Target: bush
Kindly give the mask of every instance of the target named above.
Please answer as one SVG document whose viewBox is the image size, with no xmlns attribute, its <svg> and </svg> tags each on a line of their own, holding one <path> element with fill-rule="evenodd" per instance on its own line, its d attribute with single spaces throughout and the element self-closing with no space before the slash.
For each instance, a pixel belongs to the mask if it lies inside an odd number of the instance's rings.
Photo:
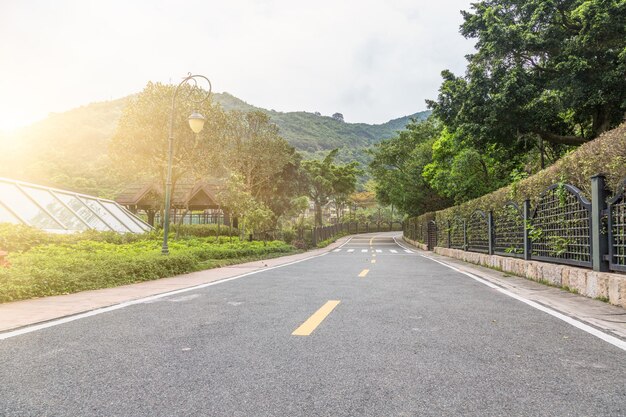
<svg viewBox="0 0 626 417">
<path fill-rule="evenodd" d="M 103 232 L 90 230 L 78 233 L 66 234 L 61 234 L 49 233 L 36 228 L 24 225 L 18 225 L 7 223 L 0 223 L 0 250 L 5 250 L 9 252 L 17 252 L 26 251 L 37 246 L 49 244 L 70 244 L 82 241 L 90 241 L 105 242 L 117 244 L 130 243 L 148 239 L 154 239 L 158 233 L 154 232 L 143 234 L 134 234 L 130 233 L 122 234 L 111 231 Z"/>
<path fill-rule="evenodd" d="M 218 235 L 218 225 L 214 224 L 194 224 L 190 225 L 186 224 L 180 225 L 173 225 L 171 231 L 177 234 L 178 237 L 186 237 L 190 236 L 199 237 L 214 237 Z M 232 232 L 230 231 L 230 227 L 226 225 L 220 225 L 219 230 L 219 236 L 238 236 L 240 231 L 236 228 L 232 228 Z"/>
<path fill-rule="evenodd" d="M 307 243 L 303 240 L 295 240 L 291 242 L 292 246 L 299 250 L 306 250 L 308 247 Z"/>
<path fill-rule="evenodd" d="M 292 229 L 285 229 L 283 230 L 282 231 L 283 239 L 286 243 L 290 244 L 295 240 L 296 236 L 296 231 Z"/>
</svg>

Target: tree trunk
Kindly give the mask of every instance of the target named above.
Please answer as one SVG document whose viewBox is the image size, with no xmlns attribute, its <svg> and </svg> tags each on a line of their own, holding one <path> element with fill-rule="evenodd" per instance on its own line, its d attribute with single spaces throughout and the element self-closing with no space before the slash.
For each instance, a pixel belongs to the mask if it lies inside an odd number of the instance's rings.
<svg viewBox="0 0 626 417">
<path fill-rule="evenodd" d="M 594 137 L 596 137 L 608 130 L 610 126 L 610 120 L 608 116 L 608 112 L 606 110 L 606 106 L 599 106 L 594 114 L 593 119 L 593 123 L 592 128 Z"/>
<path fill-rule="evenodd" d="M 155 210 L 148 210 L 146 211 L 148 219 L 148 224 L 154 227 L 155 226 L 154 221 L 155 223 L 155 214 L 156 214 Z"/>
<path fill-rule="evenodd" d="M 315 224 L 318 226 L 322 226 L 322 207 L 320 203 L 316 202 L 315 203 Z"/>
</svg>

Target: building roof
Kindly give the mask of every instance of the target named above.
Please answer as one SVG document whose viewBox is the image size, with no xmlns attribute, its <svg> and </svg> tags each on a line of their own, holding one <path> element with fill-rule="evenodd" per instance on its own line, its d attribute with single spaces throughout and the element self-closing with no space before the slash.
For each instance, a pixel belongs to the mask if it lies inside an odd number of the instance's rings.
<svg viewBox="0 0 626 417">
<path fill-rule="evenodd" d="M 90 229 L 102 231 L 114 231 L 122 233 L 143 233 L 153 228 L 113 201 L 92 196 L 28 183 L 0 177 L 0 222 L 29 225 L 44 230 L 57 233 L 84 231 Z"/>
<path fill-rule="evenodd" d="M 174 185 L 171 201 L 172 208 L 183 208 L 193 210 L 202 210 L 206 209 L 219 208 L 220 204 L 217 195 L 224 185 L 218 181 L 199 181 L 181 180 Z M 162 207 L 164 198 L 162 188 L 157 182 L 146 182 L 132 184 L 122 191 L 116 199 L 117 203 L 127 206 L 131 206 L 137 209 L 157 209 Z"/>
</svg>

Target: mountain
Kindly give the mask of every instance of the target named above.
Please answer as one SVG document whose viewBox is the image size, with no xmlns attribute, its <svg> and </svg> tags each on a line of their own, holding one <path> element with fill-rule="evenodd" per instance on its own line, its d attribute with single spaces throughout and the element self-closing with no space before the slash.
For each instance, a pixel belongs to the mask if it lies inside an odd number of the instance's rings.
<svg viewBox="0 0 626 417">
<path fill-rule="evenodd" d="M 421 120 L 427 118 L 431 111 L 425 111 L 391 120 L 382 124 L 348 123 L 337 120 L 329 116 L 322 116 L 314 113 L 301 111 L 297 112 L 281 112 L 255 107 L 227 93 L 213 95 L 214 101 L 218 103 L 226 110 L 250 111 L 255 110 L 266 112 L 280 129 L 280 134 L 293 146 L 298 150 L 310 152 L 346 147 L 362 147 L 371 145 L 394 135 L 396 131 L 403 129 L 412 117 Z"/>
<path fill-rule="evenodd" d="M 0 134 L 0 176 L 24 180 L 109 197 L 116 193 L 115 184 L 107 180 L 108 144 L 114 133 L 125 106 L 132 96 L 115 100 L 93 103 L 61 113 L 52 113 L 45 119 L 13 132 Z M 422 112 L 392 120 L 384 124 L 346 123 L 330 117 L 307 112 L 281 112 L 255 107 L 227 93 L 217 93 L 212 96 L 214 101 L 218 103 L 226 110 L 250 111 L 255 110 L 266 112 L 279 128 L 280 133 L 289 143 L 308 157 L 318 157 L 324 151 L 340 147 L 339 161 L 356 160 L 365 164 L 368 158 L 365 149 L 380 141 L 393 135 L 407 124 L 410 118 L 423 119 L 431 112 Z"/>
</svg>

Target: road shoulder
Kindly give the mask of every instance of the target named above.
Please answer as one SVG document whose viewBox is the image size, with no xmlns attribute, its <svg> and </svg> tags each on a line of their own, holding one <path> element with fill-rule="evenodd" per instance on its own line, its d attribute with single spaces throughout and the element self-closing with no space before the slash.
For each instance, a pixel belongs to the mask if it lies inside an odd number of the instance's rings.
<svg viewBox="0 0 626 417">
<path fill-rule="evenodd" d="M 614 306 L 604 302 L 568 292 L 562 289 L 545 285 L 520 277 L 469 263 L 453 258 L 446 257 L 429 251 L 424 251 L 411 245 L 403 240 L 401 244 L 415 250 L 417 254 L 440 262 L 464 272 L 475 275 L 497 286 L 526 299 L 550 308 L 577 320 L 585 323 L 622 340 L 626 341 L 626 310 L 620 307 Z"/>
</svg>

